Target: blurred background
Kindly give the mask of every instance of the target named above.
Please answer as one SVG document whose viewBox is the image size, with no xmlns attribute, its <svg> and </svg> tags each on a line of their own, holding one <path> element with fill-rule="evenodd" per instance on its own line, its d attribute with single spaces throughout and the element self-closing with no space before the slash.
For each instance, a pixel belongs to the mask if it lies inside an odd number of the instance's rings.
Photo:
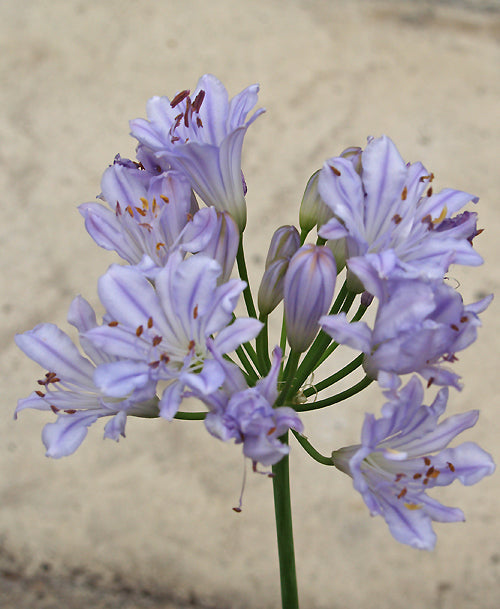
<svg viewBox="0 0 500 609">
<path fill-rule="evenodd" d="M 500 1 L 252 0 L 34 1 L 0 2 L 0 192 L 4 219 L 0 226 L 2 252 L 0 352 L 2 375 L 0 425 L 0 606 L 4 608 L 137 608 L 272 609 L 280 604 L 271 483 L 265 476 L 248 475 L 242 514 L 235 514 L 244 469 L 240 448 L 210 438 L 201 423 L 129 420 L 126 440 L 102 442 L 102 425 L 96 424 L 76 454 L 58 461 L 46 459 L 40 435 L 48 415 L 30 410 L 12 421 L 16 400 L 31 393 L 41 370 L 15 347 L 12 336 L 41 322 L 53 322 L 65 329 L 68 304 L 79 293 L 97 307 L 96 281 L 115 257 L 97 247 L 86 233 L 76 204 L 93 200 L 100 191 L 100 176 L 116 153 L 133 157 L 135 144 L 128 134 L 128 119 L 144 116 L 147 98 L 194 87 L 200 75 L 213 72 L 233 96 L 249 84 L 261 83 L 260 105 L 268 110 L 250 129 L 245 140 L 243 167 L 248 187 L 248 227 L 244 238 L 254 287 L 263 267 L 269 239 L 278 224 L 297 223 L 298 207 L 307 178 L 327 159 L 349 146 L 365 144 L 367 135 L 390 135 L 407 161 L 421 160 L 436 176 L 435 188 L 451 187 L 478 194 L 481 235 L 474 243 L 487 262 L 479 269 L 452 269 L 467 303 L 498 290 L 499 178 Z M 496 609 L 500 604 L 499 484 L 496 475 L 471 488 L 456 486 L 439 490 L 439 500 L 464 509 L 467 524 L 437 525 L 438 543 L 434 553 L 423 553 L 395 543 L 381 518 L 372 518 L 347 477 L 315 463 L 296 444 L 292 446 L 291 475 L 299 587 L 303 608 L 384 607 Z M 461 355 L 455 369 L 464 376 L 465 389 L 450 396 L 451 413 L 479 407 L 483 411 L 477 426 L 464 435 L 499 458 L 498 305 L 495 300 L 485 314 L 478 342 Z M 304 417 L 307 434 L 322 453 L 358 441 L 364 411 L 378 412 L 384 398 L 374 386 L 346 404 Z"/>
</svg>

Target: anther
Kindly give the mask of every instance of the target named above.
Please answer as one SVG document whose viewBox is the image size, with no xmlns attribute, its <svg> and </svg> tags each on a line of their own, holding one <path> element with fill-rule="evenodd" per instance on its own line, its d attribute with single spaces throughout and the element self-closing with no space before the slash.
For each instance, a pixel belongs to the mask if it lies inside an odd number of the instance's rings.
<svg viewBox="0 0 500 609">
<path fill-rule="evenodd" d="M 430 466 L 431 464 L 431 459 L 428 457 L 424 457 L 424 462 L 426 466 Z"/>
<path fill-rule="evenodd" d="M 405 186 L 401 194 L 401 198 L 403 201 L 406 200 L 408 191 L 406 186 Z"/>
<path fill-rule="evenodd" d="M 160 195 L 160 197 L 164 202 L 168 204 L 169 203 L 169 199 L 168 197 L 164 195 Z"/>
<path fill-rule="evenodd" d="M 201 118 L 198 116 L 197 115 L 196 120 L 197 127 L 202 128 L 203 126 L 203 124 Z"/>
<path fill-rule="evenodd" d="M 400 223 L 402 221 L 402 217 L 398 214 L 395 214 L 392 219 L 396 225 Z"/>
<path fill-rule="evenodd" d="M 153 325 L 153 321 L 152 317 L 149 317 L 148 319 L 147 326 L 150 330 L 151 329 Z"/>
<path fill-rule="evenodd" d="M 114 327 L 118 326 L 119 321 L 112 321 L 108 323 L 109 328 L 110 327 Z"/>
<path fill-rule="evenodd" d="M 162 341 L 162 337 L 160 336 L 155 336 L 153 339 L 152 343 L 155 347 L 159 345 Z"/>
<path fill-rule="evenodd" d="M 199 112 L 205 96 L 205 91 L 201 89 L 195 98 L 192 104 L 193 111 L 197 113 Z"/>
<path fill-rule="evenodd" d="M 39 397 L 44 398 L 45 396 L 45 395 L 42 391 L 36 390 L 35 392 Z"/>
<path fill-rule="evenodd" d="M 137 337 L 140 337 L 143 332 L 143 326 L 141 325 L 139 325 L 136 330 L 135 332 Z"/>
<path fill-rule="evenodd" d="M 140 199 L 143 204 L 143 208 L 144 210 L 148 210 L 149 208 L 149 204 L 148 200 L 144 197 L 140 197 Z"/>
<path fill-rule="evenodd" d="M 190 92 L 190 90 L 183 90 L 176 95 L 170 103 L 170 106 L 173 108 L 180 103 L 187 97 L 189 96 Z"/>
<path fill-rule="evenodd" d="M 56 414 L 60 411 L 60 409 L 53 405 L 50 405 L 51 410 Z"/>
<path fill-rule="evenodd" d="M 125 208 L 126 210 L 132 218 L 133 217 L 134 217 L 133 211 L 130 205 L 129 205 Z"/>
<path fill-rule="evenodd" d="M 164 353 L 162 353 L 160 357 L 160 361 L 166 364 L 170 361 L 170 358 Z"/>
<path fill-rule="evenodd" d="M 75 414 L 77 411 L 74 409 L 67 409 L 63 411 L 67 414 Z"/>
<path fill-rule="evenodd" d="M 447 462 L 447 465 L 449 469 L 451 472 L 455 472 L 455 468 L 454 466 L 451 462 Z"/>
<path fill-rule="evenodd" d="M 330 168 L 336 176 L 341 176 L 341 172 L 336 168 L 334 166 L 330 165 Z"/>
<path fill-rule="evenodd" d="M 434 377 L 430 377 L 428 380 L 427 384 L 427 388 L 430 388 L 434 381 L 435 380 Z"/>
<path fill-rule="evenodd" d="M 420 479 L 422 476 L 422 474 L 420 473 L 416 473 L 413 475 L 413 479 L 416 480 Z"/>
<path fill-rule="evenodd" d="M 468 321 L 468 317 L 467 316 L 463 316 L 460 318 L 460 322 L 463 323 L 467 322 Z"/>
<path fill-rule="evenodd" d="M 196 343 L 195 342 L 193 339 L 191 339 L 188 345 L 188 351 L 192 351 L 190 350 L 194 349 Z"/>
<path fill-rule="evenodd" d="M 165 247 L 165 244 L 162 242 L 158 242 L 156 245 L 156 251 L 158 251 L 163 247 Z"/>
<path fill-rule="evenodd" d="M 198 305 L 195 305 L 195 306 L 193 310 L 193 319 L 197 319 L 198 315 Z"/>
<path fill-rule="evenodd" d="M 400 499 L 406 495 L 407 493 L 407 489 L 405 486 L 397 496 L 398 499 Z"/>
<path fill-rule="evenodd" d="M 453 330 L 458 332 L 459 330 L 458 326 L 455 324 L 450 324 L 450 326 Z"/>
<path fill-rule="evenodd" d="M 432 187 L 428 187 L 430 188 L 428 189 L 426 195 L 427 193 L 427 197 L 431 197 L 433 193 L 433 189 Z"/>
</svg>

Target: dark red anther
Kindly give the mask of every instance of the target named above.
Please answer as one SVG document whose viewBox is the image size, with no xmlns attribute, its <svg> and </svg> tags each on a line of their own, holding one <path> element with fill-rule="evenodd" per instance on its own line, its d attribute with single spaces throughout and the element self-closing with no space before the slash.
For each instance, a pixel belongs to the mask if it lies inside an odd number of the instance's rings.
<svg viewBox="0 0 500 609">
<path fill-rule="evenodd" d="M 191 339 L 188 345 L 188 349 L 190 352 L 193 348 L 194 350 L 195 344 L 196 344 L 194 340 Z"/>
<path fill-rule="evenodd" d="M 416 480 L 420 479 L 422 476 L 422 474 L 420 473 L 416 473 L 413 475 L 413 479 Z"/>
<path fill-rule="evenodd" d="M 406 495 L 407 493 L 407 489 L 405 486 L 397 496 L 398 499 L 400 499 Z"/>
<path fill-rule="evenodd" d="M 45 395 L 42 391 L 36 390 L 35 392 L 39 397 L 44 398 L 45 396 Z"/>
<path fill-rule="evenodd" d="M 431 464 L 431 459 L 428 457 L 424 457 L 424 462 L 426 466 L 430 466 Z"/>
<path fill-rule="evenodd" d="M 406 476 L 406 474 L 402 473 L 398 473 L 395 478 L 395 482 L 399 482 L 402 478 Z"/>
<path fill-rule="evenodd" d="M 53 405 L 50 405 L 51 410 L 56 414 L 60 411 L 60 409 Z"/>
<path fill-rule="evenodd" d="M 75 409 L 67 409 L 63 411 L 68 414 L 70 414 L 68 415 L 75 414 L 77 411 Z"/>
<path fill-rule="evenodd" d="M 241 513 L 242 511 L 243 510 L 239 507 L 235 507 L 231 508 L 237 513 Z"/>
<path fill-rule="evenodd" d="M 193 310 L 193 319 L 197 319 L 198 315 L 198 305 L 195 305 L 195 306 Z"/>
<path fill-rule="evenodd" d="M 153 325 L 153 321 L 152 317 L 149 317 L 148 320 L 147 325 L 148 329 L 151 329 Z"/>
<path fill-rule="evenodd" d="M 180 103 L 187 97 L 189 96 L 190 92 L 190 90 L 183 90 L 176 95 L 170 103 L 170 106 L 173 108 Z"/>
<path fill-rule="evenodd" d="M 196 120 L 197 127 L 202 128 L 203 126 L 203 124 L 201 118 L 198 116 L 197 115 Z"/>
<path fill-rule="evenodd" d="M 455 468 L 453 464 L 451 462 L 447 462 L 447 465 L 451 472 L 455 472 Z"/>
<path fill-rule="evenodd" d="M 341 172 L 336 168 L 334 166 L 330 165 L 330 168 L 337 177 L 341 176 Z"/>
<path fill-rule="evenodd" d="M 153 346 L 158 346 L 162 341 L 162 337 L 160 336 L 155 336 L 152 342 Z"/>
<path fill-rule="evenodd" d="M 402 221 L 402 217 L 398 214 L 395 214 L 392 219 L 396 225 L 400 223 Z"/>
<path fill-rule="evenodd" d="M 406 200 L 408 191 L 406 186 L 405 186 L 401 194 L 401 198 L 403 201 Z"/>
<path fill-rule="evenodd" d="M 137 337 L 140 337 L 142 335 L 143 331 L 143 327 L 144 326 L 140 325 L 136 328 L 136 330 L 135 332 Z"/>
<path fill-rule="evenodd" d="M 430 377 L 428 380 L 427 384 L 427 388 L 430 388 L 434 381 L 435 380 L 434 377 Z"/>
<path fill-rule="evenodd" d="M 460 322 L 463 323 L 467 322 L 468 321 L 468 317 L 467 316 L 463 316 L 460 318 Z"/>
<path fill-rule="evenodd" d="M 108 323 L 109 328 L 110 327 L 114 327 L 118 326 L 119 321 L 112 321 Z"/>
<path fill-rule="evenodd" d="M 428 189 L 426 195 L 427 193 L 427 197 L 431 197 L 433 193 L 433 189 L 432 187 L 428 187 L 430 188 Z"/>
<path fill-rule="evenodd" d="M 160 365 L 160 361 L 158 360 L 151 362 L 148 364 L 151 368 L 155 369 Z"/>
<path fill-rule="evenodd" d="M 205 91 L 201 89 L 195 98 L 192 104 L 193 111 L 197 113 L 198 113 L 205 97 Z"/>
<path fill-rule="evenodd" d="M 451 324 L 450 327 L 455 331 L 459 331 L 459 329 L 457 325 L 455 324 Z"/>
<path fill-rule="evenodd" d="M 170 358 L 164 353 L 162 353 L 160 357 L 160 361 L 166 364 L 170 361 Z"/>
<path fill-rule="evenodd" d="M 186 109 L 184 113 L 184 124 L 188 129 L 189 125 L 189 120 L 191 109 L 191 101 L 190 97 L 187 97 L 186 108 Z"/>
</svg>

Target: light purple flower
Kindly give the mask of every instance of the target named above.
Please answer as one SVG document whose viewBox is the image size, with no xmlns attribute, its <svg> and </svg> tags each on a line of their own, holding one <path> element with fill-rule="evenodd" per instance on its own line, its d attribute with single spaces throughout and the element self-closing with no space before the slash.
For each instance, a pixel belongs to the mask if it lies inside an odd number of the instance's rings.
<svg viewBox="0 0 500 609">
<path fill-rule="evenodd" d="M 395 539 L 416 548 L 430 550 L 435 546 L 436 536 L 432 528 L 432 521 L 453 522 L 465 520 L 461 509 L 445 506 L 427 495 L 427 491 L 437 486 L 447 486 L 457 479 L 465 485 L 475 484 L 484 477 L 493 473 L 495 466 L 490 455 L 473 443 L 467 442 L 455 448 L 446 448 L 457 435 L 476 424 L 479 412 L 475 410 L 453 416 L 438 422 L 446 407 L 449 390 L 442 388 L 430 406 L 423 405 L 423 388 L 418 379 L 414 376 L 401 391 L 383 406 L 381 419 L 376 419 L 372 414 L 366 414 L 361 436 L 361 444 L 340 449 L 331 453 L 335 466 L 353 478 L 354 488 L 360 493 L 372 516 L 382 515 Z"/>
<path fill-rule="evenodd" d="M 328 247 L 309 244 L 300 248 L 291 259 L 285 278 L 284 289 L 284 305 L 287 339 L 293 351 L 301 352 L 307 349 L 320 329 L 318 324 L 320 317 L 328 311 L 332 300 L 335 287 L 337 270 L 334 256 Z"/>
<path fill-rule="evenodd" d="M 183 260 L 181 252 L 173 252 L 155 280 L 155 288 L 136 268 L 114 265 L 100 278 L 98 289 L 100 298 L 106 309 L 109 323 L 86 332 L 85 337 L 97 347 L 121 360 L 100 365 L 95 374 L 96 384 L 109 395 L 120 397 L 137 388 L 155 387 L 159 380 L 169 382 L 159 402 L 160 415 L 170 420 L 177 412 L 185 386 L 204 394 L 211 394 L 224 382 L 225 374 L 224 368 L 212 355 L 212 351 L 222 354 L 229 353 L 248 340 L 255 338 L 263 325 L 254 318 L 238 318 L 232 323 L 234 307 L 246 283 L 235 279 L 221 285 L 216 285 L 222 269 L 216 261 L 202 254 L 196 254 Z"/>
<path fill-rule="evenodd" d="M 268 375 L 251 388 L 241 389 L 241 384 L 236 381 L 233 386 L 237 391 L 221 391 L 205 400 L 211 411 L 205 419 L 205 426 L 212 435 L 224 441 L 234 440 L 236 444 L 243 443 L 243 452 L 246 457 L 252 460 L 254 464 L 259 463 L 265 466 L 273 465 L 289 453 L 289 446 L 278 439 L 291 428 L 302 434 L 303 426 L 297 414 L 292 408 L 284 407 L 272 408 L 278 396 L 277 381 L 281 360 L 281 352 L 277 347 L 273 354 L 273 363 Z"/>
<path fill-rule="evenodd" d="M 104 428 L 104 436 L 116 440 L 125 435 L 126 416 L 154 417 L 158 416 L 157 400 L 151 390 L 135 390 L 119 399 L 103 392 L 94 383 L 95 366 L 115 359 L 89 343 L 83 336 L 79 342 L 88 357 L 83 357 L 68 335 L 53 324 L 37 325 L 33 330 L 15 336 L 15 342 L 21 350 L 48 371 L 38 382 L 40 387 L 27 398 L 19 400 L 16 413 L 27 408 L 52 411 L 58 415 L 56 422 L 46 424 L 41 435 L 47 451 L 45 455 L 56 458 L 69 455 L 76 450 L 87 435 L 87 428 L 99 418 L 112 416 Z M 68 320 L 81 334 L 97 326 L 94 311 L 82 297 L 76 297 L 69 308 Z"/>
<path fill-rule="evenodd" d="M 432 281 L 405 279 L 392 279 L 370 285 L 380 300 L 373 328 L 364 322 L 349 323 L 345 314 L 325 316 L 320 319 L 321 327 L 338 342 L 359 350 L 365 353 L 364 367 L 368 375 L 378 380 L 381 387 L 396 388 L 400 383 L 399 375 L 416 372 L 426 379 L 429 384 L 451 385 L 460 390 L 459 377 L 442 365 L 456 360 L 455 353 L 465 348 L 475 341 L 480 323 L 478 316 L 491 302 L 492 296 L 470 305 L 464 305 L 460 294 L 449 286 L 438 280 Z"/>
<path fill-rule="evenodd" d="M 320 194 L 335 216 L 319 230 L 319 234 L 326 239 L 346 238 L 347 257 L 351 259 L 369 254 L 380 254 L 387 251 L 395 252 L 395 261 L 390 270 L 382 266 L 379 270 L 383 276 L 400 276 L 442 278 L 451 264 L 480 265 L 483 258 L 472 248 L 472 239 L 476 234 L 476 213 L 466 212 L 457 216 L 452 216 L 470 201 L 477 202 L 478 198 L 465 192 L 449 189 L 434 193 L 431 183 L 434 177 L 421 163 L 405 164 L 392 141 L 386 135 L 376 139 L 370 138 L 359 163 L 358 155 L 352 158 L 338 157 L 327 160 L 320 174 L 318 186 Z"/>
<path fill-rule="evenodd" d="M 243 141 L 247 128 L 264 110 L 259 108 L 247 121 L 247 116 L 257 102 L 258 85 L 253 85 L 245 89 L 230 101 L 226 90 L 222 83 L 212 75 L 207 74 L 201 77 L 192 96 L 188 90 L 180 92 L 171 101 L 166 97 L 152 97 L 147 104 L 148 120 L 137 119 L 130 122 L 131 133 L 141 144 L 154 153 L 160 161 L 164 161 L 187 175 L 193 188 L 206 204 L 215 206 L 219 211 L 227 211 L 232 215 L 241 230 L 245 228 L 246 220 L 245 188 L 241 168 L 241 158 Z"/>
<path fill-rule="evenodd" d="M 100 198 L 108 203 L 109 207 L 96 203 L 87 203 L 79 206 L 80 213 L 84 216 L 86 229 L 99 246 L 109 250 L 114 250 L 125 260 L 133 265 L 139 264 L 146 255 L 153 265 L 163 267 L 171 248 L 178 243 L 180 233 L 199 208 L 193 197 L 189 182 L 180 172 L 170 171 L 156 175 L 142 169 L 132 162 L 126 159 L 117 158 L 112 166 L 108 167 L 102 176 Z"/>
</svg>

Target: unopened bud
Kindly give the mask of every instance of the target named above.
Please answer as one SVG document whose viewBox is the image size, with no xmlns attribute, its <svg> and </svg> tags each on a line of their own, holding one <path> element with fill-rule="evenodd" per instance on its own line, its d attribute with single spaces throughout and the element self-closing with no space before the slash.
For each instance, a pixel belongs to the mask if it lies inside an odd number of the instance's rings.
<svg viewBox="0 0 500 609">
<path fill-rule="evenodd" d="M 270 265 L 275 261 L 280 258 L 290 259 L 300 247 L 300 236 L 294 225 L 286 225 L 278 228 L 273 234 L 266 259 L 265 267 L 266 271 Z"/>
<path fill-rule="evenodd" d="M 299 224 L 302 231 L 309 232 L 316 225 L 319 227 L 328 221 L 333 215 L 331 211 L 322 200 L 318 191 L 318 181 L 320 169 L 312 175 L 307 184 L 305 190 L 302 200 L 299 212 Z"/>
<path fill-rule="evenodd" d="M 266 269 L 263 275 L 258 294 L 258 306 L 259 310 L 262 315 L 269 315 L 283 299 L 285 275 L 289 265 L 289 259 L 285 258 L 279 258 L 271 263 Z"/>
<path fill-rule="evenodd" d="M 328 312 L 334 293 L 336 278 L 336 264 L 334 256 L 328 247 L 308 244 L 300 248 L 291 260 L 286 274 L 284 288 L 284 304 L 286 324 L 287 338 L 292 350 L 299 352 L 305 351 L 311 344 L 319 329 L 318 321 L 320 317 Z"/>
</svg>

